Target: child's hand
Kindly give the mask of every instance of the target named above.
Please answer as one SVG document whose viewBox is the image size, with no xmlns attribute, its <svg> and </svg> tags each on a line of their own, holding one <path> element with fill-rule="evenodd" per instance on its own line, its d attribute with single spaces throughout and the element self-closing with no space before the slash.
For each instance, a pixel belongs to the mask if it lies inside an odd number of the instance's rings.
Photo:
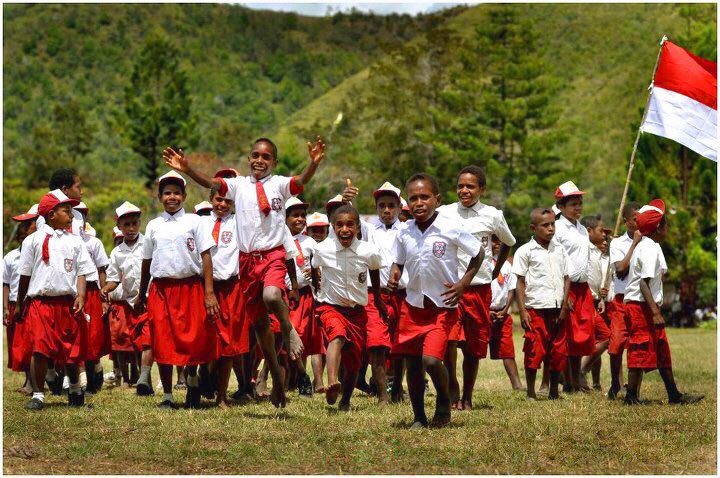
<svg viewBox="0 0 720 478">
<path fill-rule="evenodd" d="M 638 230 L 637 229 L 633 235 L 633 244 L 636 245 L 641 241 L 642 237 L 643 237 L 641 232 Z"/>
<path fill-rule="evenodd" d="M 657 311 L 653 313 L 653 323 L 657 326 L 663 326 L 665 325 L 665 321 L 659 309 Z"/>
<path fill-rule="evenodd" d="M 400 273 L 395 269 L 393 269 L 387 283 L 387 288 L 392 292 L 396 291 L 399 285 Z"/>
<path fill-rule="evenodd" d="M 9 322 L 9 310 L 6 308 L 4 308 L 3 313 L 3 324 L 4 326 L 8 326 Z"/>
<path fill-rule="evenodd" d="M 532 325 L 531 318 L 527 310 L 525 310 L 520 312 L 521 324 L 522 328 L 527 331 L 531 331 L 532 329 Z"/>
<path fill-rule="evenodd" d="M 22 308 L 18 307 L 18 308 L 15 312 L 13 319 L 13 321 L 15 324 L 22 323 L 23 321 L 23 317 Z"/>
<path fill-rule="evenodd" d="M 324 159 L 325 149 L 326 147 L 321 138 L 319 134 L 314 146 L 309 140 L 307 143 L 308 151 L 312 162 L 317 165 Z"/>
<path fill-rule="evenodd" d="M 108 291 L 108 286 L 104 286 L 100 291 L 100 295 L 103 302 L 105 303 L 109 302 Z"/>
<path fill-rule="evenodd" d="M 451 307 L 457 305 L 465 291 L 465 286 L 460 282 L 454 284 L 448 283 L 443 284 L 448 289 L 440 295 L 447 298 L 443 299 L 445 304 Z"/>
<path fill-rule="evenodd" d="M 304 276 L 307 281 L 311 281 L 311 270 L 309 267 L 305 269 L 302 272 Z"/>
<path fill-rule="evenodd" d="M 109 307 L 109 303 L 107 302 L 102 302 L 102 313 L 103 315 L 107 314 Z"/>
<path fill-rule="evenodd" d="M 607 298 L 608 293 L 608 289 L 606 288 L 601 288 L 600 292 L 600 296 L 603 300 Z"/>
<path fill-rule="evenodd" d="M 134 307 L 136 314 L 141 314 L 145 312 L 146 306 L 146 299 L 143 297 L 139 295 L 135 302 Z"/>
<path fill-rule="evenodd" d="M 219 305 L 216 297 L 213 291 L 205 294 L 205 298 L 204 299 L 207 316 L 208 320 L 213 320 L 219 315 L 220 311 Z"/>
<path fill-rule="evenodd" d="M 170 146 L 163 151 L 163 158 L 166 165 L 173 169 L 177 170 L 181 172 L 186 172 L 189 166 L 189 162 L 186 158 L 184 153 L 181 148 L 177 153 Z"/>
<path fill-rule="evenodd" d="M 293 289 L 287 291 L 287 294 L 290 307 L 291 310 L 296 310 L 299 305 L 299 293 L 297 290 Z"/>
<path fill-rule="evenodd" d="M 570 302 L 568 302 L 568 305 L 561 308 L 560 314 L 559 314 L 557 322 L 559 324 L 564 324 L 567 319 L 569 315 L 571 309 L 570 306 Z"/>
<path fill-rule="evenodd" d="M 76 296 L 73 306 L 73 310 L 72 308 L 74 314 L 82 313 L 84 309 L 84 305 L 85 303 L 84 299 L 80 296 Z"/>
<path fill-rule="evenodd" d="M 343 203 L 349 203 L 357 197 L 359 190 L 358 188 L 353 186 L 350 178 L 346 178 L 346 187 L 342 193 Z"/>
<path fill-rule="evenodd" d="M 597 311 L 598 313 L 602 315 L 605 311 L 605 301 L 601 299 L 598 304 Z"/>
</svg>

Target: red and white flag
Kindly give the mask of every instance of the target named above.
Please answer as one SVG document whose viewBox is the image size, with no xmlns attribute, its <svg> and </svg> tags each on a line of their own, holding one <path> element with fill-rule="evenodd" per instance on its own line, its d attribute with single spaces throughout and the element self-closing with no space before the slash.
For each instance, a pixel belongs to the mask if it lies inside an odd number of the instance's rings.
<svg viewBox="0 0 720 478">
<path fill-rule="evenodd" d="M 712 160 L 717 162 L 718 150 L 717 117 L 717 63 L 699 57 L 668 41 L 664 41 L 659 63 L 655 77 L 645 118 L 641 126 L 642 131 L 669 138 Z"/>
</svg>

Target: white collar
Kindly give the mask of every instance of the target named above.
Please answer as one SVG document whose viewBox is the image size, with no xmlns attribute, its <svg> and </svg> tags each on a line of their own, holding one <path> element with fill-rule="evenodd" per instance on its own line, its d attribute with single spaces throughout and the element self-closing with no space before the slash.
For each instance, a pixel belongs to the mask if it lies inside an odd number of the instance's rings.
<svg viewBox="0 0 720 478">
<path fill-rule="evenodd" d="M 335 248 L 336 252 L 341 250 L 346 249 L 342 244 L 340 242 L 336 234 L 333 239 L 333 240 L 335 244 Z M 354 236 L 353 241 L 349 247 L 347 249 L 351 249 L 354 253 L 357 253 L 358 246 L 360 241 L 355 237 Z"/>
<path fill-rule="evenodd" d="M 182 208 L 174 214 L 172 215 L 168 213 L 164 210 L 161 217 L 166 221 L 166 222 L 172 220 L 178 220 L 184 216 L 185 212 L 184 208 Z"/>
</svg>

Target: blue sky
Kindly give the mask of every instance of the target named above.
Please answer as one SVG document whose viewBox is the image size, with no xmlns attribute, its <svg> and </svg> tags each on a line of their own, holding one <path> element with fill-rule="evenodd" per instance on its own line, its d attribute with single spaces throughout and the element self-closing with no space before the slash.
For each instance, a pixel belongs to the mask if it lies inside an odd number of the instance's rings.
<svg viewBox="0 0 720 478">
<path fill-rule="evenodd" d="M 372 11 L 377 14 L 389 14 L 393 13 L 404 14 L 411 14 L 426 13 L 461 4 L 457 2 L 428 2 L 406 3 L 382 3 L 368 2 L 352 3 L 348 2 L 322 3 L 286 3 L 275 2 L 271 3 L 242 3 L 247 7 L 255 9 L 262 9 L 282 11 L 292 11 L 303 15 L 314 16 L 324 16 L 329 12 L 332 14 L 338 11 L 347 11 L 354 7 L 359 10 L 367 12 Z"/>
</svg>

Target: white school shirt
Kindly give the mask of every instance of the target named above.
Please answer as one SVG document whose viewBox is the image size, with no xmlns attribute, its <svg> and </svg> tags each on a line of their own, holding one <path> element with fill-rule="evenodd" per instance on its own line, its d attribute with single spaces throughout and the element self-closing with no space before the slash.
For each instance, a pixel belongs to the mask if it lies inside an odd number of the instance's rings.
<svg viewBox="0 0 720 478">
<path fill-rule="evenodd" d="M 588 266 L 590 258 L 589 252 L 590 246 L 589 235 L 586 228 L 577 220 L 575 225 L 561 214 L 560 217 L 555 223 L 555 234 L 553 240 L 558 242 L 567 251 L 569 277 L 571 282 L 580 283 L 585 283 L 588 279 Z"/>
<path fill-rule="evenodd" d="M 499 276 L 491 282 L 492 299 L 491 300 L 490 309 L 494 311 L 499 311 L 504 309 L 508 303 L 509 291 L 516 289 L 516 277 L 512 272 L 512 268 L 511 263 L 506 260 L 501 268 Z M 492 257 L 493 267 L 495 267 L 497 257 Z M 499 281 L 501 275 L 503 278 L 503 285 Z"/>
<path fill-rule="evenodd" d="M 605 279 L 607 275 L 607 269 L 609 260 L 609 256 L 602 253 L 600 249 L 591 243 L 589 250 L 588 281 L 587 281 L 591 291 L 594 300 L 600 300 L 600 292 L 604 284 Z"/>
<path fill-rule="evenodd" d="M 610 259 L 613 270 L 613 285 L 615 294 L 624 294 L 627 286 L 628 277 L 626 274 L 625 278 L 619 278 L 615 272 L 615 263 L 622 261 L 627 254 L 634 240 L 626 233 L 621 236 L 613 239 L 610 244 L 609 249 Z"/>
<path fill-rule="evenodd" d="M 9 302 L 16 302 L 17 298 L 19 282 L 19 276 L 18 267 L 20 258 L 21 250 L 20 248 L 16 248 L 4 256 L 3 261 L 3 284 L 8 285 L 9 287 Z"/>
<path fill-rule="evenodd" d="M 283 246 L 286 252 L 285 259 L 286 261 L 297 258 L 300 255 L 295 246 L 293 236 L 286 224 L 285 227 L 285 234 L 283 240 Z"/>
<path fill-rule="evenodd" d="M 238 275 L 239 269 L 239 252 L 237 240 L 237 223 L 234 214 L 229 214 L 222 218 L 216 247 L 211 251 L 213 266 L 213 279 L 217 281 L 226 280 Z M 213 243 L 212 232 L 218 218 L 214 211 L 208 216 L 200 216 L 201 222 L 206 229 Z"/>
<path fill-rule="evenodd" d="M 83 236 L 85 245 L 95 266 L 95 271 L 86 277 L 86 282 L 95 282 L 99 286 L 99 276 L 98 269 L 109 266 L 109 260 L 101 240 L 95 237 L 86 234 Z"/>
<path fill-rule="evenodd" d="M 120 301 L 125 300 L 133 307 L 140 291 L 143 244 L 145 239 L 143 235 L 139 234 L 137 239 L 134 244 L 130 246 L 124 242 L 115 247 L 111 252 L 110 259 L 110 264 L 107 271 L 106 281 L 118 283 L 118 286 L 110 295 L 111 300 Z"/>
<path fill-rule="evenodd" d="M 318 301 L 346 307 L 365 306 L 368 302 L 368 289 L 370 282 L 368 270 L 377 270 L 384 266 L 383 259 L 377 246 L 354 238 L 352 243 L 348 248 L 343 247 L 337 239 L 328 238 L 316 246 L 311 262 L 313 268 L 321 268 L 321 280 Z"/>
<path fill-rule="evenodd" d="M 187 214 L 183 208 L 173 215 L 164 212 L 158 217 L 150 221 L 147 225 L 142 250 L 142 259 L 152 259 L 150 273 L 153 278 L 169 278 L 180 279 L 203 274 L 200 253 L 216 247 L 210 231 L 204 225 L 200 216 L 193 214 Z"/>
<path fill-rule="evenodd" d="M 665 258 L 660 245 L 648 237 L 643 237 L 636 247 L 631 258 L 629 268 L 624 298 L 624 302 L 635 301 L 646 302 L 640 290 L 640 283 L 643 279 L 650 278 L 649 287 L 653 298 L 657 305 L 661 305 L 663 301 L 663 285 L 662 281 L 663 275 L 667 270 L 667 266 Z"/>
<path fill-rule="evenodd" d="M 477 285 L 488 284 L 492 282 L 493 263 L 492 244 L 491 238 L 493 234 L 497 235 L 501 242 L 509 246 L 515 245 L 516 241 L 509 228 L 502 211 L 492 206 L 484 204 L 479 201 L 468 209 L 459 202 L 438 207 L 438 212 L 448 216 L 460 224 L 462 228 L 480 240 L 485 252 L 485 256 L 478 272 L 472 280 L 471 285 Z M 459 260 L 458 276 L 462 277 L 466 272 L 469 262 L 475 256 L 470 256 L 461 251 L 458 256 Z"/>
<path fill-rule="evenodd" d="M 88 275 L 97 270 L 81 238 L 65 230 L 54 230 L 46 224 L 40 229 L 29 236 L 23 241 L 18 269 L 20 275 L 30 276 L 30 280 L 27 297 L 48 296 L 77 295 L 77 277 Z M 49 263 L 45 263 L 42 258 L 42 251 L 44 240 L 49 233 L 51 237 L 48 245 L 49 253 Z"/>
<path fill-rule="evenodd" d="M 300 233 L 293 237 L 292 238 L 292 248 L 299 253 L 293 259 L 297 281 L 298 290 L 310 285 L 310 281 L 305 276 L 304 272 L 310 269 L 310 265 L 311 259 L 314 254 L 317 243 L 314 239 L 302 233 Z M 300 255 L 294 240 L 298 240 L 303 257 L 303 264 L 301 268 L 298 263 Z M 291 289 L 291 285 L 289 275 L 286 274 L 285 283 L 289 291 Z"/>
<path fill-rule="evenodd" d="M 389 229 L 381 222 L 371 227 L 373 232 L 369 242 L 375 244 L 379 249 L 383 256 L 383 260 L 386 266 L 380 269 L 380 275 L 381 287 L 387 287 L 391 268 L 397 257 L 397 244 L 398 246 L 397 236 L 400 230 L 407 226 L 397 219 Z M 399 282 L 398 289 L 404 289 L 407 287 L 408 277 L 407 269 L 404 269 Z"/>
<path fill-rule="evenodd" d="M 564 277 L 568 275 L 569 261 L 567 253 L 561 245 L 551 240 L 546 250 L 533 237 L 529 242 L 521 246 L 514 254 L 512 269 L 513 274 L 524 277 L 526 286 L 525 293 L 525 307 L 535 309 L 559 308 L 562 306 L 564 287 Z"/>
<path fill-rule="evenodd" d="M 398 234 L 398 249 L 396 261 L 400 265 L 404 265 L 408 273 L 407 302 L 418 308 L 424 308 L 424 297 L 426 296 L 441 308 L 449 308 L 441 294 L 447 291 L 445 283 L 455 283 L 459 282 L 458 269 L 458 253 L 460 249 L 473 258 L 480 252 L 481 242 L 471 234 L 467 232 L 454 220 L 439 214 L 423 234 L 417 226 L 414 219 L 406 222 L 406 226 Z"/>
<path fill-rule="evenodd" d="M 290 197 L 301 193 L 303 188 L 296 185 L 292 177 L 270 175 L 260 180 L 271 208 L 270 213 L 266 216 L 260 211 L 257 199 L 256 184 L 257 180 L 251 176 L 246 176 L 223 179 L 224 185 L 220 192 L 224 196 L 234 199 L 237 226 L 239 250 L 246 253 L 258 251 L 266 251 L 283 245 L 285 237 L 285 203 Z"/>
</svg>

